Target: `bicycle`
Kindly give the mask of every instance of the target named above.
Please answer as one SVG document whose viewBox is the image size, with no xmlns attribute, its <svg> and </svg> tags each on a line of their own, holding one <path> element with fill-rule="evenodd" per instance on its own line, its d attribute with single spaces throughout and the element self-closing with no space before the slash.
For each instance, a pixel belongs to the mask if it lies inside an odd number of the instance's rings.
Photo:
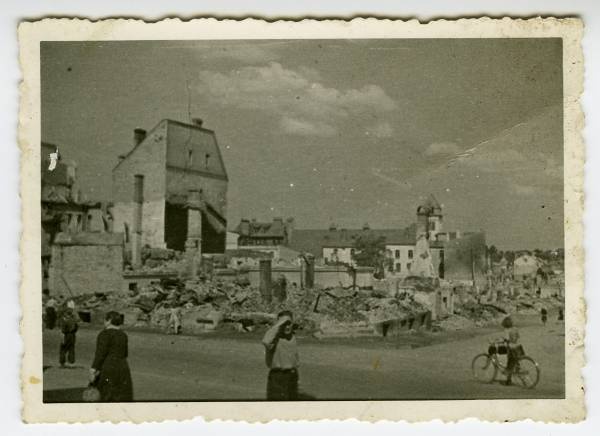
<svg viewBox="0 0 600 436">
<path fill-rule="evenodd" d="M 508 374 L 507 366 L 501 363 L 498 354 L 508 354 L 508 347 L 504 341 L 491 341 L 487 353 L 481 353 L 474 357 L 471 365 L 474 378 L 480 382 L 491 383 L 495 380 L 499 371 L 504 375 Z M 536 361 L 530 357 L 525 355 L 521 347 L 521 352 L 518 357 L 513 372 L 513 379 L 520 381 L 524 388 L 532 389 L 538 384 L 540 377 L 540 368 Z"/>
</svg>

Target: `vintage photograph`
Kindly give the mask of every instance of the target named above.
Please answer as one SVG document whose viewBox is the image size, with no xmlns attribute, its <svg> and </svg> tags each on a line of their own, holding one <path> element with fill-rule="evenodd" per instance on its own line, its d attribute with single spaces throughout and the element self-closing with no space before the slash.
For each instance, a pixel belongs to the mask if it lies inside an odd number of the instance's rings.
<svg viewBox="0 0 600 436">
<path fill-rule="evenodd" d="M 292 38 L 198 39 L 41 40 L 39 44 L 39 243 L 41 290 L 30 289 L 38 298 L 42 403 L 80 403 L 491 400 L 566 399 L 565 300 L 570 290 L 566 274 L 565 215 L 565 99 L 564 42 L 562 37 Z"/>
</svg>

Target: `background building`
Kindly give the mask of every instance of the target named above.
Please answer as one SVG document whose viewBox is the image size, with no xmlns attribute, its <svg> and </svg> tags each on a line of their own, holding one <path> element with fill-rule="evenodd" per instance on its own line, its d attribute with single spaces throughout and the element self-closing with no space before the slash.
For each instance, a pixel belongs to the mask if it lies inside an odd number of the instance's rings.
<svg viewBox="0 0 600 436">
<path fill-rule="evenodd" d="M 333 265 L 354 265 L 357 241 L 362 236 L 367 236 L 371 239 L 381 239 L 385 248 L 386 273 L 403 277 L 421 274 L 423 270 L 438 277 L 456 280 L 481 281 L 486 271 L 486 253 L 485 236 L 483 232 L 443 232 L 443 209 L 435 197 L 431 195 L 416 209 L 416 222 L 404 228 L 390 229 L 373 229 L 366 223 L 359 229 L 338 228 L 334 223 L 327 229 L 297 229 L 293 227 L 293 220 L 276 218 L 271 222 L 260 222 L 243 219 L 234 231 L 239 237 L 238 241 L 239 247 L 270 252 L 274 253 L 274 259 L 278 258 L 278 254 L 285 246 L 297 253 L 308 253 L 315 257 L 318 264 Z"/>
</svg>

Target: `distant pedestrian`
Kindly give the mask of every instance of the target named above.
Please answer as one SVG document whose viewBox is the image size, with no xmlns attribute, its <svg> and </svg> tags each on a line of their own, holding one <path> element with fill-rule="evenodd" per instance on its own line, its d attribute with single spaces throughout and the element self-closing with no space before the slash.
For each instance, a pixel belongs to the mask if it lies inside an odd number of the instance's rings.
<svg viewBox="0 0 600 436">
<path fill-rule="evenodd" d="M 128 402 L 133 401 L 133 389 L 129 365 L 127 361 L 128 353 L 128 336 L 119 328 L 123 323 L 123 315 L 111 310 L 105 317 L 105 327 L 97 336 L 95 356 L 90 371 L 90 383 L 98 388 L 101 402 Z"/>
<path fill-rule="evenodd" d="M 61 367 L 73 367 L 75 363 L 75 353 L 76 333 L 78 330 L 78 317 L 75 311 L 75 304 L 73 300 L 69 300 L 66 305 L 61 311 L 58 322 L 62 335 L 59 354 L 59 362 Z"/>
<path fill-rule="evenodd" d="M 544 308 L 542 308 L 540 312 L 541 314 L 541 320 L 544 326 L 545 325 L 546 325 L 547 320 L 547 316 L 548 314 L 546 309 Z"/>
<path fill-rule="evenodd" d="M 298 399 L 298 377 L 299 356 L 293 322 L 293 316 L 292 312 L 286 310 L 279 313 L 276 323 L 267 331 L 263 338 L 263 343 L 266 349 L 266 363 L 269 370 L 267 386 L 267 400 L 274 401 L 292 401 Z"/>
<path fill-rule="evenodd" d="M 48 294 L 48 298 L 45 305 L 45 320 L 46 328 L 52 330 L 55 328 L 57 320 L 57 313 L 56 309 L 57 305 L 57 301 L 53 297 Z"/>
<path fill-rule="evenodd" d="M 167 332 L 170 334 L 180 334 L 182 329 L 181 320 L 181 309 L 177 307 L 171 307 L 170 310 L 169 319 L 167 327 Z"/>
<path fill-rule="evenodd" d="M 558 321 L 560 322 L 564 321 L 564 310 L 562 307 L 558 309 Z"/>
<path fill-rule="evenodd" d="M 273 289 L 273 295 L 278 302 L 280 303 L 284 302 L 287 298 L 287 281 L 286 277 L 281 273 L 274 284 Z"/>
</svg>

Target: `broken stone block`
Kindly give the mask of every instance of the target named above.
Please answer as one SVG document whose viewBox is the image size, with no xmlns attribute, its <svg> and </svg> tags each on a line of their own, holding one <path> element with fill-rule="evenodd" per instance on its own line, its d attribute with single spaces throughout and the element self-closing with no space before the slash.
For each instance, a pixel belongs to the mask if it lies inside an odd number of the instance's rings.
<svg viewBox="0 0 600 436">
<path fill-rule="evenodd" d="M 319 338 L 334 337 L 351 337 L 374 336 L 376 333 L 373 328 L 368 323 L 363 321 L 355 322 L 339 322 L 330 318 L 323 318 L 320 323 L 318 331 L 314 335 Z"/>
<path fill-rule="evenodd" d="M 152 311 L 155 307 L 156 304 L 154 300 L 147 295 L 140 295 L 139 297 L 134 304 L 134 305 L 142 310 L 147 313 Z"/>
<path fill-rule="evenodd" d="M 168 324 L 169 318 L 171 313 L 170 309 L 163 307 L 159 307 L 153 311 L 150 315 L 150 324 L 155 327 L 166 328 Z"/>
<path fill-rule="evenodd" d="M 164 263 L 159 260 L 158 260 L 150 258 L 145 261 L 144 265 L 146 268 L 153 269 L 160 267 Z"/>
<path fill-rule="evenodd" d="M 210 304 L 205 304 L 205 305 L 194 307 L 184 312 L 181 317 L 181 323 L 183 332 L 187 334 L 202 333 L 208 331 L 215 330 L 220 324 L 223 319 L 222 313 L 214 309 L 214 307 Z"/>
<path fill-rule="evenodd" d="M 129 308 L 123 309 L 120 311 L 124 317 L 124 326 L 133 326 L 137 325 L 141 315 L 144 313 L 139 307 L 131 307 Z"/>
<path fill-rule="evenodd" d="M 205 319 L 211 321 L 211 323 L 206 324 L 207 330 L 214 330 L 218 328 L 221 323 L 223 319 L 223 314 L 220 312 L 215 310 L 211 310 L 213 311 L 209 312 Z"/>
<path fill-rule="evenodd" d="M 162 248 L 151 248 L 149 251 L 149 258 L 155 260 L 168 260 L 172 258 L 173 258 L 173 250 Z"/>
</svg>

